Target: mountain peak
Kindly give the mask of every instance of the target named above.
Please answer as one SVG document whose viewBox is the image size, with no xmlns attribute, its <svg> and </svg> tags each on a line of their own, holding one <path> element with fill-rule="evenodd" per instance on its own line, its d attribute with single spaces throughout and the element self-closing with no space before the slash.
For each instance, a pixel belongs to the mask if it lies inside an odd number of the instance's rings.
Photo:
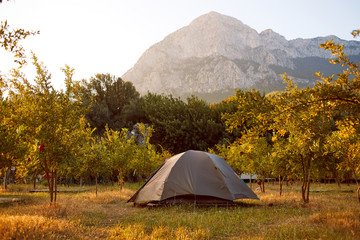
<svg viewBox="0 0 360 240">
<path fill-rule="evenodd" d="M 155 45 L 157 49 L 167 49 L 166 53 L 176 58 L 183 59 L 194 57 L 206 57 L 214 55 L 221 55 L 230 58 L 234 58 L 244 54 L 244 49 L 251 47 L 251 48 L 259 46 L 260 40 L 259 34 L 255 30 L 244 24 L 238 19 L 215 12 L 210 12 L 195 19 L 188 25 L 169 35 L 161 42 Z M 229 46 L 235 46 L 230 48 Z"/>
<path fill-rule="evenodd" d="M 208 13 L 200 16 L 192 21 L 190 24 L 191 25 L 196 25 L 205 23 L 208 24 L 221 23 L 226 24 L 230 24 L 243 25 L 243 23 L 239 20 L 235 18 L 213 11 L 212 11 Z"/>
<path fill-rule="evenodd" d="M 223 15 L 223 14 L 213 11 L 211 11 L 205 14 L 201 15 L 195 19 L 194 18 L 193 22 L 198 20 L 201 19 L 222 19 L 226 18 L 224 19 L 234 18 L 226 15 Z"/>
<path fill-rule="evenodd" d="M 291 71 L 295 80 L 304 86 L 311 80 L 313 71 L 310 75 L 309 79 L 305 79 L 306 69 L 300 68 L 305 60 L 328 63 L 328 53 L 319 48 L 319 44 L 324 42 L 325 38 L 299 39 L 288 41 L 281 35 L 270 29 L 265 30 L 260 33 L 235 18 L 215 12 L 210 12 L 195 19 L 188 25 L 172 33 L 148 49 L 141 57 L 134 67 L 123 76 L 124 80 L 133 82 L 137 90 L 142 94 L 149 92 L 171 94 L 175 96 L 183 96 L 197 93 L 201 94 L 230 93 L 235 89 L 256 87 L 264 90 L 274 90 L 283 85 L 279 75 L 285 71 Z M 346 54 L 360 55 L 360 42 L 346 42 L 352 51 Z"/>
</svg>

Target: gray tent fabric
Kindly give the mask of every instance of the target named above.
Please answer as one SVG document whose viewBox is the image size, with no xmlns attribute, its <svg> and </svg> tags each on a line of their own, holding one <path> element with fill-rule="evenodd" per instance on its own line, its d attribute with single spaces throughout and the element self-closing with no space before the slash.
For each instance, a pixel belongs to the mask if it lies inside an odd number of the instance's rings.
<svg viewBox="0 0 360 240">
<path fill-rule="evenodd" d="M 259 199 L 255 193 L 250 189 L 235 171 L 224 159 L 216 155 L 201 151 L 190 150 L 185 152 L 175 155 L 167 159 L 152 175 L 148 180 L 128 201 L 139 204 L 156 203 L 165 203 L 186 202 L 193 201 L 210 203 L 231 202 L 237 199 Z"/>
</svg>

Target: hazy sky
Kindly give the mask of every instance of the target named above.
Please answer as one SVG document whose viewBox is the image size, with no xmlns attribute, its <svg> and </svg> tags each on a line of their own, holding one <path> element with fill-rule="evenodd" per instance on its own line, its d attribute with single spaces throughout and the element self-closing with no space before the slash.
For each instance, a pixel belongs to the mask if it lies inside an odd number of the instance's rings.
<svg viewBox="0 0 360 240">
<path fill-rule="evenodd" d="M 214 11 L 237 18 L 247 25 L 259 32 L 269 28 L 282 35 L 289 40 L 297 38 L 311 38 L 319 36 L 335 35 L 343 39 L 352 40 L 351 30 L 360 28 L 360 0 L 221 0 L 96 0 L 12 0 L 8 2 L 4 0 L 0 7 L 0 21 L 7 20 L 12 28 L 24 28 L 28 30 L 40 30 L 40 35 L 30 37 L 22 43 L 27 50 L 32 50 L 47 67 L 52 76 L 53 85 L 58 88 L 63 86 L 64 77 L 60 70 L 65 64 L 75 68 L 75 79 L 89 78 L 96 73 L 109 73 L 120 77 L 135 64 L 145 50 L 171 33 L 187 25 L 194 19 L 201 15 Z M 8 54 L 0 50 L 0 70 L 5 74 L 10 67 Z M 33 78 L 33 71 L 28 66 L 25 71 L 29 79 Z"/>
</svg>

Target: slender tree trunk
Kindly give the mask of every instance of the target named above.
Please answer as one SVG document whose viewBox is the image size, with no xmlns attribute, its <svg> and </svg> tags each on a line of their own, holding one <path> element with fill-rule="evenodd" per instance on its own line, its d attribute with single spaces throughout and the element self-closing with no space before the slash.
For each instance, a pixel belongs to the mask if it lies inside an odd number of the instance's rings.
<svg viewBox="0 0 360 240">
<path fill-rule="evenodd" d="M 4 168 L 3 173 L 3 187 L 6 191 L 7 189 L 7 183 L 8 173 L 6 172 L 8 172 L 7 168 Z"/>
<path fill-rule="evenodd" d="M 83 185 L 83 177 L 81 175 L 80 180 L 80 187 L 84 186 Z"/>
<path fill-rule="evenodd" d="M 264 194 L 265 192 L 265 175 L 262 175 L 262 185 L 261 190 Z"/>
<path fill-rule="evenodd" d="M 114 186 L 114 183 L 113 174 L 110 175 L 111 185 Z"/>
<path fill-rule="evenodd" d="M 279 175 L 279 191 L 280 197 L 282 194 L 282 179 L 280 173 Z"/>
<path fill-rule="evenodd" d="M 354 170 L 354 175 L 356 183 L 358 188 L 357 189 L 357 197 L 360 204 L 360 187 L 358 179 Z"/>
<path fill-rule="evenodd" d="M 52 205 L 53 201 L 53 180 L 52 176 L 50 179 L 50 173 L 48 172 L 44 173 L 46 174 L 47 178 L 48 185 L 50 198 L 50 205 Z"/>
<path fill-rule="evenodd" d="M 53 204 L 54 200 L 54 173 L 52 170 L 51 175 L 51 179 L 50 177 L 51 181 L 51 201 Z"/>
<path fill-rule="evenodd" d="M 309 201 L 309 197 L 310 181 L 309 171 L 308 169 L 304 176 L 302 186 L 302 196 L 304 203 L 308 203 Z"/>
<path fill-rule="evenodd" d="M 118 179 L 118 183 L 120 187 L 120 191 L 122 191 L 123 185 L 123 180 L 122 171 L 123 170 L 119 169 Z"/>
<path fill-rule="evenodd" d="M 302 191 L 302 198 L 305 203 L 306 203 L 306 199 L 305 192 L 306 192 L 307 180 L 305 179 L 305 175 L 304 177 L 302 185 L 302 189 L 301 187 Z"/>
<path fill-rule="evenodd" d="M 309 201 L 309 192 L 310 182 L 308 173 L 305 173 L 303 178 L 302 187 L 302 198 L 304 202 L 304 203 L 308 203 Z"/>
<path fill-rule="evenodd" d="M 252 191 L 252 174 L 250 174 L 250 188 Z"/>
<path fill-rule="evenodd" d="M 308 179 L 307 186 L 306 199 L 306 203 L 309 203 L 309 191 L 311 182 L 309 177 Z"/>
<path fill-rule="evenodd" d="M 335 174 L 335 179 L 338 185 L 339 189 L 341 189 L 341 185 L 339 176 L 336 172 Z"/>
<path fill-rule="evenodd" d="M 302 198 L 305 204 L 309 202 L 309 197 L 310 179 L 310 171 L 311 157 L 305 162 L 303 157 L 304 156 L 300 155 L 301 159 L 303 174 L 302 189 Z"/>
<path fill-rule="evenodd" d="M 96 197 L 98 194 L 98 186 L 97 175 L 95 176 L 96 188 Z"/>
<path fill-rule="evenodd" d="M 54 182 L 54 188 L 55 190 L 54 199 L 55 204 L 57 200 L 57 171 L 56 169 L 53 176 Z"/>
<path fill-rule="evenodd" d="M 35 173 L 34 172 L 33 182 L 34 180 L 33 189 L 36 189 L 36 182 L 37 178 Z"/>
</svg>

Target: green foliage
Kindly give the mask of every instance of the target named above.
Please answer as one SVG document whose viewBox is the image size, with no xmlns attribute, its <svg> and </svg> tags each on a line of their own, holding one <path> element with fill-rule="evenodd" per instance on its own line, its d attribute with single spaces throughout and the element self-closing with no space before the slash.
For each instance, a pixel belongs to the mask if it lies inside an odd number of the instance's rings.
<svg viewBox="0 0 360 240">
<path fill-rule="evenodd" d="M 163 96 L 149 93 L 141 99 L 138 106 L 138 110 L 143 116 L 142 120 L 147 123 L 153 126 L 155 130 L 151 141 L 154 145 L 161 146 L 173 153 L 179 153 L 190 149 L 199 150 L 205 150 L 215 145 L 225 138 L 230 138 L 229 134 L 225 134 L 225 125 L 221 117 L 222 111 L 231 111 L 235 109 L 225 102 L 218 104 L 208 105 L 205 101 L 192 97 L 187 99 L 187 104 L 180 99 L 169 96 Z"/>
<path fill-rule="evenodd" d="M 224 113 L 223 117 L 227 126 L 227 131 L 232 132 L 237 129 L 240 129 L 242 132 L 247 133 L 254 132 L 263 135 L 269 130 L 268 123 L 269 113 L 273 107 L 269 99 L 264 93 L 262 94 L 258 91 L 252 89 L 248 91 L 240 89 L 236 91 L 234 96 L 229 99 L 237 103 L 237 112 Z"/>
<path fill-rule="evenodd" d="M 341 69 L 341 73 L 326 77 L 322 74 L 316 73 L 319 80 L 312 88 L 299 89 L 285 73 L 283 77 L 287 86 L 285 91 L 266 95 L 255 90 L 237 90 L 234 95 L 219 103 L 210 105 L 204 101 L 192 96 L 185 102 L 178 98 L 149 93 L 141 98 L 132 84 L 109 74 L 97 74 L 88 81 L 77 82 L 73 81 L 74 70 L 67 65 L 62 69 L 65 75 L 65 91 L 56 91 L 51 84 L 51 75 L 33 53 L 32 57 L 37 74 L 33 84 L 20 72 L 20 68 L 25 62 L 24 50 L 18 41 L 37 33 L 21 30 L 10 30 L 7 22 L 1 23 L 0 34 L 0 46 L 13 53 L 19 68 L 11 71 L 11 78 L 0 76 L 0 167 L 4 170 L 16 165 L 18 176 L 34 176 L 45 173 L 54 177 L 48 181 L 51 199 L 57 178 L 84 177 L 90 176 L 96 179 L 101 176 L 115 180 L 143 181 L 153 171 L 172 153 L 178 153 L 191 149 L 213 151 L 227 159 L 230 165 L 240 173 L 258 174 L 264 181 L 265 177 L 278 177 L 281 183 L 286 178 L 298 179 L 302 180 L 302 197 L 304 202 L 309 202 L 310 181 L 330 177 L 341 178 L 350 177 L 358 181 L 359 171 L 359 140 L 357 136 L 360 132 L 360 86 L 359 63 L 355 63 L 344 52 L 344 47 L 331 41 L 326 42 L 320 46 L 331 52 L 333 57 L 328 62 Z M 140 132 L 135 138 L 128 130 L 132 128 Z M 254 63 L 237 61 L 245 67 L 253 66 Z M 355 30 L 352 35 L 359 36 L 359 30 Z M 358 182 L 358 197 L 360 202 L 360 187 Z M 3 98 L 5 90 L 8 98 Z"/>
<path fill-rule="evenodd" d="M 129 127 L 133 125 L 131 114 L 132 114 L 134 110 L 131 106 L 138 101 L 139 95 L 132 83 L 123 81 L 121 78 L 113 76 L 109 74 L 97 74 L 88 81 L 83 80 L 81 83 L 81 92 L 83 96 L 83 104 L 90 107 L 90 111 L 85 115 L 92 128 L 96 128 L 95 134 L 99 136 L 105 131 L 105 126 L 108 125 L 110 129 L 119 130 L 124 127 Z"/>
<path fill-rule="evenodd" d="M 30 166 L 34 172 L 39 172 L 35 169 L 40 169 L 47 174 L 54 175 L 63 166 L 71 163 L 78 148 L 78 138 L 77 133 L 80 128 L 81 120 L 84 115 L 86 109 L 80 106 L 80 101 L 74 101 L 74 98 L 70 98 L 73 86 L 71 78 L 72 75 L 70 67 L 65 70 L 67 78 L 67 88 L 66 92 L 54 90 L 50 83 L 51 76 L 43 65 L 39 62 L 34 54 L 33 59 L 37 74 L 34 85 L 30 84 L 19 72 L 15 71 L 14 78 L 10 80 L 9 103 L 11 115 L 9 121 L 11 125 L 18 127 L 24 127 L 22 140 L 28 144 L 28 154 L 29 161 L 20 160 L 17 164 L 18 168 L 27 170 Z"/>
<path fill-rule="evenodd" d="M 15 165 L 15 160 L 22 158 L 26 150 L 26 145 L 21 140 L 24 126 L 20 125 L 12 124 L 10 120 L 11 116 L 10 103 L 8 100 L 3 98 L 3 94 L 7 89 L 8 85 L 4 76 L 0 74 L 0 113 L 1 111 L 0 120 L 0 169 L 4 169 L 5 172 L 11 167 Z M 18 29 L 10 30 L 10 26 L 8 25 L 7 21 L 3 22 L 1 20 L 0 27 L 0 47 L 13 54 L 14 58 L 14 62 L 18 63 L 18 70 L 26 63 L 26 57 L 24 53 L 24 50 L 20 42 L 30 35 L 38 34 L 40 32 L 26 31 L 23 29 Z M 3 182 L 6 189 L 6 181 Z"/>
<path fill-rule="evenodd" d="M 87 130 L 87 138 L 86 145 L 82 147 L 82 153 L 79 157 L 80 163 L 80 175 L 83 176 L 90 175 L 95 177 L 99 175 L 105 177 L 109 177 L 113 180 L 117 179 L 118 183 L 122 185 L 124 180 L 142 180 L 149 177 L 149 174 L 153 171 L 163 162 L 164 158 L 162 154 L 157 152 L 153 145 L 149 143 L 153 129 L 151 128 L 146 128 L 144 124 L 140 124 L 141 132 L 145 138 L 145 142 L 143 144 L 136 142 L 134 137 L 128 137 L 128 129 L 122 129 L 121 132 L 110 129 L 106 126 L 104 134 L 101 138 L 95 138 L 91 136 L 92 132 L 89 127 Z"/>
<path fill-rule="evenodd" d="M 312 88 L 299 89 L 285 73 L 283 77 L 288 86 L 284 92 L 265 96 L 256 91 L 237 91 L 233 99 L 238 103 L 238 110 L 234 113 L 224 115 L 229 132 L 247 126 L 243 131 L 245 135 L 235 143 L 246 149 L 251 153 L 249 144 L 262 136 L 266 136 L 269 131 L 273 133 L 272 144 L 271 157 L 267 161 L 272 162 L 273 174 L 298 176 L 302 181 L 302 195 L 304 202 L 309 202 L 310 179 L 318 179 L 334 173 L 336 167 L 341 168 L 344 164 L 349 166 L 349 161 L 345 162 L 338 156 L 340 149 L 329 151 L 337 147 L 327 145 L 326 141 L 331 138 L 336 127 L 340 128 L 339 122 L 354 123 L 353 126 L 358 126 L 360 109 L 359 89 L 360 89 L 359 65 L 351 61 L 347 55 L 343 53 L 344 46 L 329 41 L 321 45 L 321 47 L 332 52 L 333 58 L 329 60 L 330 63 L 339 65 L 344 68 L 342 74 L 337 74 L 337 78 L 333 76 L 325 77 L 319 73 L 315 74 L 321 80 Z M 349 153 L 353 147 L 352 143 L 344 141 L 345 147 Z M 248 154 L 248 159 L 255 163 L 261 159 L 260 155 L 253 158 Z M 262 153 L 262 146 L 256 147 L 256 152 Z"/>
</svg>

